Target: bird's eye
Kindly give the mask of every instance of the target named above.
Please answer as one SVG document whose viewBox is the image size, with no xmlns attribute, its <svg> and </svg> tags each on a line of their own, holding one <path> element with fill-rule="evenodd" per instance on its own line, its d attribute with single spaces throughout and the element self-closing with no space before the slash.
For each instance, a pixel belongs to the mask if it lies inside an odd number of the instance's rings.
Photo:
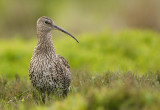
<svg viewBox="0 0 160 110">
<path fill-rule="evenodd" d="M 51 24 L 47 21 L 45 21 L 45 24 Z"/>
</svg>

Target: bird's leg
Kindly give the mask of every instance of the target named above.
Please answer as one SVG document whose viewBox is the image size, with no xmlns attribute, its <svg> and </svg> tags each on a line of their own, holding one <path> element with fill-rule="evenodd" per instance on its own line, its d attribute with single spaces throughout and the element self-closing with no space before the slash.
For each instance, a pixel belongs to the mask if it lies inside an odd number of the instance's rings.
<svg viewBox="0 0 160 110">
<path fill-rule="evenodd" d="M 49 98 L 50 92 L 49 90 L 47 93 L 47 99 L 50 103 L 50 96 Z"/>
<path fill-rule="evenodd" d="M 45 105 L 45 93 L 46 92 L 42 93 L 42 100 Z"/>
<path fill-rule="evenodd" d="M 47 96 L 49 97 L 50 93 L 51 92 L 47 92 Z"/>
<path fill-rule="evenodd" d="M 68 93 L 68 90 L 64 90 L 62 95 L 64 99 L 67 95 Z"/>
</svg>

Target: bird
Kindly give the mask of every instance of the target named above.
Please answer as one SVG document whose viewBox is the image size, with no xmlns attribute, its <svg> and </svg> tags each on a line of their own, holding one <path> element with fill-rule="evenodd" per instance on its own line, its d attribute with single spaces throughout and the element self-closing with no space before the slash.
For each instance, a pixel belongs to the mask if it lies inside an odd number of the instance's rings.
<svg viewBox="0 0 160 110">
<path fill-rule="evenodd" d="M 77 41 L 79 44 L 79 42 L 73 35 L 61 28 L 57 26 L 51 18 L 45 16 L 41 16 L 37 21 L 37 43 L 33 51 L 33 53 L 29 66 L 29 78 L 33 87 L 37 89 L 41 94 L 42 98 L 42 102 L 45 103 L 45 98 L 47 93 L 47 95 L 53 94 L 57 94 L 61 96 L 67 96 L 70 86 L 71 80 L 71 76 L 70 67 L 66 59 L 63 57 L 57 54 L 56 55 L 55 49 L 53 44 L 51 30 L 58 30 L 66 34 L 67 34 Z"/>
</svg>

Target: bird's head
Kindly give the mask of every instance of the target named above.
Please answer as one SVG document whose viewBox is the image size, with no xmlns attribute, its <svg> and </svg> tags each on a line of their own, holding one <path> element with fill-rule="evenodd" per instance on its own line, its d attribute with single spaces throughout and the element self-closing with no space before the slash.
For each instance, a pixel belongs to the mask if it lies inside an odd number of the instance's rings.
<svg viewBox="0 0 160 110">
<path fill-rule="evenodd" d="M 52 30 L 58 30 L 67 34 L 73 38 L 79 43 L 79 41 L 72 35 L 63 29 L 59 27 L 55 24 L 51 18 L 43 16 L 44 17 L 40 17 L 37 21 L 37 29 L 40 31 L 50 32 Z"/>
</svg>

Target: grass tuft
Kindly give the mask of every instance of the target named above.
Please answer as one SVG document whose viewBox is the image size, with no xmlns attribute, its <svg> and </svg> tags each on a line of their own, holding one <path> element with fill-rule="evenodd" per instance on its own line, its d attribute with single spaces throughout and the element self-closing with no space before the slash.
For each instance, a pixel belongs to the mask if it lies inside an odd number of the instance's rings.
<svg viewBox="0 0 160 110">
<path fill-rule="evenodd" d="M 131 72 L 121 73 L 107 72 L 100 74 L 89 74 L 85 72 L 79 71 L 75 71 L 72 75 L 73 80 L 71 85 L 71 89 L 67 98 L 63 99 L 59 98 L 54 95 L 47 97 L 46 101 L 46 105 L 43 105 L 40 93 L 31 86 L 25 79 L 21 79 L 20 77 L 16 76 L 12 81 L 8 81 L 8 79 L 4 77 L 0 79 L 0 109 L 3 110 L 7 108 L 14 109 L 21 109 L 22 105 L 24 109 L 40 109 L 44 110 L 52 108 L 52 109 L 71 110 L 77 109 L 78 110 L 95 110 L 100 109 L 104 110 L 127 109 L 131 109 L 135 110 L 139 109 L 145 109 L 150 110 L 156 108 L 156 109 L 160 108 L 160 87 L 159 78 L 160 72 L 153 73 L 149 72 L 141 76 Z"/>
</svg>

